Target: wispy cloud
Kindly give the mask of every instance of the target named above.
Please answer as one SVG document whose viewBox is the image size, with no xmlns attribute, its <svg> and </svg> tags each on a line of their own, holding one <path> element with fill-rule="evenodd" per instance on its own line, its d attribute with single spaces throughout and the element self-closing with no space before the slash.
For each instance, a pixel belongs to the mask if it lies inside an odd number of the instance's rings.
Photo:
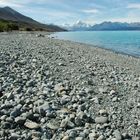
<svg viewBox="0 0 140 140">
<path fill-rule="evenodd" d="M 16 7 L 16 8 L 20 7 L 19 8 L 21 7 L 28 6 L 28 4 L 34 4 L 32 3 L 37 4 L 44 4 L 48 1 L 46 0 L 47 1 L 43 0 L 36 1 L 32 0 L 0 0 L 0 5 L 1 7 L 4 6 Z"/>
<path fill-rule="evenodd" d="M 82 12 L 89 14 L 94 14 L 99 13 L 99 10 L 97 9 L 88 9 L 86 10 L 82 10 Z"/>
<path fill-rule="evenodd" d="M 47 18 L 52 17 L 50 18 L 54 17 L 54 18 L 58 17 L 62 18 L 60 17 L 71 17 L 72 15 L 72 13 L 68 12 L 59 11 L 55 10 L 49 10 L 45 8 L 37 8 L 33 9 L 24 9 L 21 11 L 28 13 L 39 15 L 37 14 L 42 15 L 43 15 L 47 17 Z"/>
<path fill-rule="evenodd" d="M 5 6 L 16 7 L 22 7 L 22 4 L 21 4 L 14 2 L 14 3 L 9 0 L 0 0 L 0 5 L 1 7 Z"/>
<path fill-rule="evenodd" d="M 132 3 L 128 4 L 127 8 L 132 9 L 140 9 L 140 3 Z"/>
</svg>

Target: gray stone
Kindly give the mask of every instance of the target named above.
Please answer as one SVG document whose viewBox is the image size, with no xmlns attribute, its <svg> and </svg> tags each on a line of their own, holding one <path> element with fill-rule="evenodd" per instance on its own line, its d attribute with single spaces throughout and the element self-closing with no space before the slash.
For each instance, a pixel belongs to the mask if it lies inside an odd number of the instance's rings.
<svg viewBox="0 0 140 140">
<path fill-rule="evenodd" d="M 11 128 L 11 123 L 7 122 L 1 122 L 1 126 L 3 129 L 7 129 Z"/>
<path fill-rule="evenodd" d="M 116 91 L 115 90 L 111 90 L 110 93 L 110 95 L 115 95 L 116 93 Z"/>
<path fill-rule="evenodd" d="M 57 92 L 61 92 L 65 90 L 65 89 L 61 83 L 57 84 L 56 84 L 54 88 L 55 91 Z"/>
<path fill-rule="evenodd" d="M 21 104 L 20 104 L 16 106 L 10 114 L 10 116 L 15 117 L 19 116 L 21 114 L 21 110 L 20 110 L 22 106 Z"/>
<path fill-rule="evenodd" d="M 0 117 L 0 120 L 5 121 L 7 117 L 7 115 L 4 115 Z"/>
<path fill-rule="evenodd" d="M 18 134 L 14 133 L 13 132 L 9 138 L 9 140 L 18 140 L 20 137 Z"/>
<path fill-rule="evenodd" d="M 99 114 L 102 115 L 107 115 L 107 110 L 103 109 L 101 110 L 99 110 Z"/>
<path fill-rule="evenodd" d="M 98 138 L 98 135 L 94 132 L 91 133 L 90 132 L 88 138 L 89 136 L 89 140 L 93 140 Z"/>
<path fill-rule="evenodd" d="M 69 128 L 73 128 L 75 126 L 73 122 L 72 122 L 67 118 L 63 120 L 62 119 L 60 126 L 60 127 L 64 128 L 68 127 Z"/>
<path fill-rule="evenodd" d="M 61 139 L 64 140 L 69 140 L 71 138 L 69 136 L 65 136 Z"/>
<path fill-rule="evenodd" d="M 79 117 L 75 117 L 75 124 L 78 126 L 82 126 L 83 124 L 82 118 L 81 120 Z"/>
<path fill-rule="evenodd" d="M 116 140 L 122 140 L 122 136 L 119 130 L 115 130 L 114 133 L 114 137 L 115 135 Z"/>
<path fill-rule="evenodd" d="M 13 123 L 14 120 L 13 117 L 7 117 L 6 120 L 8 122 Z"/>
<path fill-rule="evenodd" d="M 80 111 L 77 115 L 77 117 L 81 119 L 84 119 L 88 116 L 82 111 Z"/>
<path fill-rule="evenodd" d="M 94 92 L 92 88 L 85 88 L 85 92 L 88 93 L 93 93 Z"/>
<path fill-rule="evenodd" d="M 45 103 L 39 106 L 38 107 L 39 112 L 42 108 L 45 112 L 46 111 L 52 109 L 49 103 L 47 102 L 45 102 Z"/>
<path fill-rule="evenodd" d="M 70 132 L 69 135 L 70 138 L 75 138 L 77 134 L 76 130 L 74 130 Z"/>
<path fill-rule="evenodd" d="M 7 100 L 10 100 L 14 98 L 14 96 L 12 92 L 11 92 L 7 94 Z"/>
<path fill-rule="evenodd" d="M 68 119 L 65 119 L 61 121 L 60 127 L 65 127 L 63 128 L 67 127 L 68 121 Z"/>
<path fill-rule="evenodd" d="M 75 124 L 69 120 L 67 124 L 67 127 L 70 128 L 74 128 L 75 126 Z"/>
<path fill-rule="evenodd" d="M 100 93 L 107 93 L 108 92 L 108 88 L 106 87 L 100 87 L 99 90 Z"/>
<path fill-rule="evenodd" d="M 66 95 L 63 95 L 60 102 L 61 102 L 62 106 L 63 105 L 69 102 L 70 100 L 70 96 Z"/>
<path fill-rule="evenodd" d="M 106 117 L 100 116 L 102 117 L 97 117 L 95 118 L 95 122 L 99 124 L 103 124 L 108 122 L 108 118 Z"/>
<path fill-rule="evenodd" d="M 47 122 L 47 127 L 53 130 L 56 130 L 60 128 L 59 124 L 57 124 L 53 122 L 49 122 L 48 124 Z"/>
<path fill-rule="evenodd" d="M 76 137 L 75 140 L 84 140 L 84 138 L 82 137 Z"/>
<path fill-rule="evenodd" d="M 25 117 L 16 117 L 15 120 L 16 123 L 20 125 L 23 125 L 25 123 L 26 119 Z"/>
<path fill-rule="evenodd" d="M 134 136 L 133 135 L 132 140 L 140 140 L 140 137 L 136 137 Z"/>
<path fill-rule="evenodd" d="M 98 98 L 97 97 L 93 98 L 94 102 L 94 103 L 99 104 L 100 103 Z"/>
<path fill-rule="evenodd" d="M 32 138 L 40 138 L 42 135 L 42 133 L 37 131 L 32 131 Z"/>
<path fill-rule="evenodd" d="M 10 116 L 15 117 L 19 116 L 21 112 L 19 111 L 21 110 L 15 109 L 10 113 Z"/>
<path fill-rule="evenodd" d="M 24 126 L 30 129 L 39 129 L 40 127 L 40 125 L 35 122 L 33 122 L 29 120 L 27 120 L 24 124 Z"/>
<path fill-rule="evenodd" d="M 111 99 L 113 100 L 111 101 L 115 102 L 119 99 L 116 97 L 115 97 Z"/>
<path fill-rule="evenodd" d="M 97 140 L 105 140 L 104 136 L 102 135 L 98 137 Z"/>
</svg>

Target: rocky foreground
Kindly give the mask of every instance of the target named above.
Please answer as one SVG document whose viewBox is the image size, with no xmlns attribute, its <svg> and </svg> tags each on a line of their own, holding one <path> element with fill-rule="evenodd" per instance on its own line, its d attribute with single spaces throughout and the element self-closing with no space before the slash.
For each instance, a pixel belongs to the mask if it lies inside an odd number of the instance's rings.
<svg viewBox="0 0 140 140">
<path fill-rule="evenodd" d="M 43 36 L 36 36 L 37 33 L 28 34 L 12 33 L 10 34 L 0 34 L 0 140 L 140 140 L 140 59 L 122 55 L 91 46 L 48 38 L 47 35 Z"/>
</svg>

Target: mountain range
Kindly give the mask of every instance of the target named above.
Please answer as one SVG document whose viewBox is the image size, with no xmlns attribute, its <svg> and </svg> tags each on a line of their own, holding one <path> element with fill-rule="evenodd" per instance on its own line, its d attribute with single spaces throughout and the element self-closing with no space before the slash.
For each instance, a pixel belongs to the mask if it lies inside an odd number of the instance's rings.
<svg viewBox="0 0 140 140">
<path fill-rule="evenodd" d="M 113 31 L 122 30 L 140 30 L 140 24 L 139 22 L 135 23 L 128 23 L 124 22 L 126 23 L 116 22 L 104 22 L 99 24 L 91 25 L 85 23 L 81 21 L 78 21 L 78 22 L 70 26 L 71 25 L 66 25 L 62 27 L 64 28 L 71 31 L 111 31 L 115 30 Z"/>
<path fill-rule="evenodd" d="M 5 27 L 11 27 L 11 25 L 15 27 L 16 26 L 17 28 L 15 29 L 28 30 L 37 30 L 52 31 L 52 32 L 57 31 L 65 31 L 65 30 L 57 26 L 53 25 L 49 25 L 43 24 L 37 21 L 33 20 L 33 19 L 23 15 L 20 13 L 9 7 L 2 7 L 4 8 L 0 8 L 0 22 L 1 28 Z M 9 28 L 5 28 L 7 29 Z"/>
</svg>

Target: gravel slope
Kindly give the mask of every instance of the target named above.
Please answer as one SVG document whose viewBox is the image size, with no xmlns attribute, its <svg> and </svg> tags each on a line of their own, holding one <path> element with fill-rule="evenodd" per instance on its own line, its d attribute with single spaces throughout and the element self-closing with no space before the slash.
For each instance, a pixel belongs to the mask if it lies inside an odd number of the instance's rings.
<svg viewBox="0 0 140 140">
<path fill-rule="evenodd" d="M 78 43 L 74 43 L 70 41 L 65 41 L 48 38 L 46 32 L 44 37 L 35 36 L 37 33 L 23 33 L 12 33 L 10 34 L 0 34 L 0 140 L 71 140 L 139 140 L 140 138 L 140 59 L 124 55 L 118 54 L 105 50 L 87 45 Z"/>
</svg>

